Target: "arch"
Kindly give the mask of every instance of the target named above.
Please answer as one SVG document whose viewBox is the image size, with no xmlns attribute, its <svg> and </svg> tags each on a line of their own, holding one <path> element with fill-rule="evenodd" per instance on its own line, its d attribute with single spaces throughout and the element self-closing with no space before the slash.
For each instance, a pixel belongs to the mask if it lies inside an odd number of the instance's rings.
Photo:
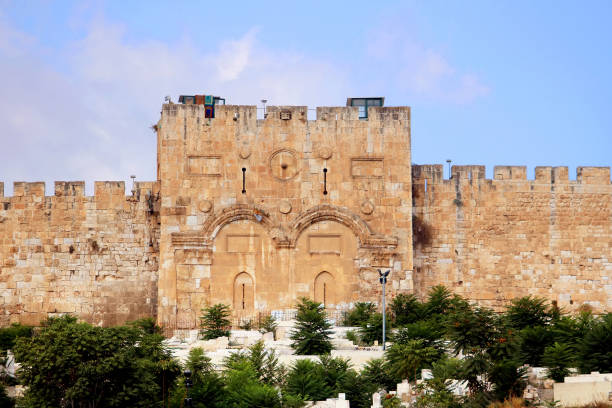
<svg viewBox="0 0 612 408">
<path fill-rule="evenodd" d="M 252 313 L 254 309 L 254 283 L 252 277 L 247 273 L 243 271 L 235 276 L 233 288 L 233 310 L 239 315 L 243 315 Z"/>
<path fill-rule="evenodd" d="M 358 239 L 360 246 L 366 246 L 372 235 L 372 231 L 365 221 L 356 215 L 343 208 L 330 205 L 321 205 L 312 208 L 302 214 L 295 219 L 290 226 L 290 235 L 289 239 L 291 247 L 295 247 L 298 239 L 302 232 L 309 226 L 318 222 L 331 220 L 346 226 L 353 232 Z"/>
<path fill-rule="evenodd" d="M 274 225 L 268 213 L 259 207 L 242 204 L 236 205 L 224 208 L 220 213 L 214 214 L 206 220 L 203 226 L 203 234 L 209 242 L 212 242 L 222 227 L 232 222 L 242 220 L 249 220 L 261 225 L 265 228 L 274 240 L 276 235 L 273 230 L 275 230 Z"/>
<path fill-rule="evenodd" d="M 323 307 L 328 307 L 328 305 L 332 305 L 336 303 L 336 289 L 335 280 L 332 274 L 326 271 L 321 271 L 316 277 L 314 281 L 314 301 L 321 303 L 325 306 Z"/>
</svg>

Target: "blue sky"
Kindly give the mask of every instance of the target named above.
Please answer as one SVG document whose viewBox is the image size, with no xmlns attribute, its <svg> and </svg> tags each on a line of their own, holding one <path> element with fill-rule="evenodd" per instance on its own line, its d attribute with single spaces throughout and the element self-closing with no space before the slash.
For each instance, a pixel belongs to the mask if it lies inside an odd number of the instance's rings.
<svg viewBox="0 0 612 408">
<path fill-rule="evenodd" d="M 93 180 L 128 180 L 131 173 L 141 180 L 155 180 L 155 136 L 149 127 L 156 122 L 164 95 L 210 93 L 225 96 L 230 104 L 256 104 L 264 97 L 272 103 L 316 106 L 343 105 L 347 96 L 384 95 L 388 106 L 411 105 L 413 162 L 421 164 L 442 163 L 449 157 L 456 164 L 486 164 L 489 178 L 495 165 L 526 165 L 531 179 L 536 165 L 568 165 L 573 179 L 576 165 L 610 166 L 612 149 L 612 48 L 611 1 L 426 1 L 192 2 L 118 1 L 0 1 L 0 121 L 0 179 L 9 195 L 13 181 L 47 181 L 47 194 L 51 196 L 53 180 L 86 180 L 89 194 Z"/>
</svg>

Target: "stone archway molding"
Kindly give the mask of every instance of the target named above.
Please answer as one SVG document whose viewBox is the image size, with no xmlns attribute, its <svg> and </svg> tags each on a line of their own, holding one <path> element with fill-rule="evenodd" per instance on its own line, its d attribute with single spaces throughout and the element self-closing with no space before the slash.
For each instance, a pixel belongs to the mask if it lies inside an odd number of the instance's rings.
<svg viewBox="0 0 612 408">
<path fill-rule="evenodd" d="M 314 224 L 323 221 L 333 221 L 341 224 L 349 228 L 355 235 L 358 239 L 360 248 L 393 248 L 397 247 L 397 238 L 374 234 L 368 224 L 359 216 L 342 207 L 330 205 L 320 205 L 311 208 L 294 219 L 289 226 L 289 234 L 288 239 L 290 248 L 295 246 L 301 234 L 305 229 Z"/>
<path fill-rule="evenodd" d="M 206 221 L 200 231 L 196 231 L 172 234 L 172 245 L 186 247 L 191 246 L 210 247 L 219 231 L 226 225 L 235 221 L 248 220 L 262 225 L 268 233 L 277 247 L 294 248 L 303 231 L 310 226 L 321 221 L 333 221 L 348 227 L 358 239 L 360 248 L 373 249 L 392 249 L 397 247 L 397 238 L 383 235 L 374 234 L 368 224 L 359 216 L 342 207 L 330 205 L 321 205 L 313 207 L 298 215 L 285 229 L 274 222 L 267 211 L 257 206 L 246 204 L 237 204 L 223 209 L 219 212 L 212 214 Z"/>
</svg>

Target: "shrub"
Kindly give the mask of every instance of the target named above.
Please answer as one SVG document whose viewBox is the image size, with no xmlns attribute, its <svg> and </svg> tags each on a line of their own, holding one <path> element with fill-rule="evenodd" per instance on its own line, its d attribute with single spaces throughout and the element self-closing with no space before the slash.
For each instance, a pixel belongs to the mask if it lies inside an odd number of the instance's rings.
<svg viewBox="0 0 612 408">
<path fill-rule="evenodd" d="M 259 326 L 259 330 L 262 334 L 270 332 L 274 333 L 278 325 L 273 316 L 271 315 L 267 315 L 261 321 Z"/>
<path fill-rule="evenodd" d="M 364 323 L 368 321 L 371 316 L 375 313 L 375 307 L 373 303 L 367 302 L 357 302 L 352 310 L 346 315 L 342 325 L 353 327 L 360 326 Z"/>
<path fill-rule="evenodd" d="M 356 345 L 361 343 L 360 339 L 355 331 L 351 330 L 350 330 L 345 333 L 345 335 L 346 339 L 350 341 Z"/>
<path fill-rule="evenodd" d="M 291 345 L 295 352 L 300 355 L 317 354 L 327 354 L 332 350 L 331 337 L 331 329 L 332 325 L 327 321 L 324 309 L 320 303 L 312 301 L 306 298 L 301 298 L 297 306 L 298 312 L 296 317 L 297 323 L 290 337 L 293 342 Z"/>
<path fill-rule="evenodd" d="M 216 304 L 202 310 L 204 314 L 200 318 L 200 325 L 201 329 L 200 334 L 205 340 L 221 337 L 228 337 L 230 334 L 229 328 L 230 326 L 230 322 L 228 318 L 230 315 L 229 306 L 222 304 Z"/>
<path fill-rule="evenodd" d="M 0 357 L 3 357 L 6 350 L 13 349 L 16 339 L 22 337 L 32 337 L 32 326 L 26 326 L 14 323 L 10 326 L 5 328 L 0 328 Z"/>
</svg>

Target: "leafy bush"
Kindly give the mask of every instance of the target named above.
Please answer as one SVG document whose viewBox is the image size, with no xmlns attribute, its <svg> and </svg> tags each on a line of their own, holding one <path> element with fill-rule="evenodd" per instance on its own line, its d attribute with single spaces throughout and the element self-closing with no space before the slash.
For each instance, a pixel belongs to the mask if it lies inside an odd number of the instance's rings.
<svg viewBox="0 0 612 408">
<path fill-rule="evenodd" d="M 270 332 L 274 333 L 275 332 L 278 325 L 273 316 L 271 315 L 266 315 L 263 320 L 261 320 L 259 327 L 259 331 L 263 334 Z"/>
<path fill-rule="evenodd" d="M 228 318 L 230 315 L 229 306 L 222 304 L 216 304 L 202 310 L 205 313 L 200 318 L 200 325 L 201 329 L 200 334 L 205 340 L 221 337 L 228 337 L 230 334 L 229 327 L 230 329 L 230 322 Z"/>
<path fill-rule="evenodd" d="M 32 326 L 26 326 L 14 323 L 10 326 L 5 328 L 0 328 L 0 356 L 4 356 L 6 350 L 13 349 L 16 339 L 22 337 L 32 337 Z"/>
<path fill-rule="evenodd" d="M 297 354 L 301 355 L 316 354 L 327 354 L 332 350 L 331 337 L 331 329 L 332 325 L 327 321 L 325 312 L 320 303 L 312 301 L 306 298 L 301 298 L 297 306 L 298 312 L 296 317 L 297 323 L 290 337 L 293 341 L 292 346 Z"/>
<path fill-rule="evenodd" d="M 343 324 L 345 326 L 356 327 L 360 326 L 369 320 L 371 316 L 376 312 L 375 307 L 373 303 L 369 302 L 357 302 L 354 307 L 345 317 Z"/>
</svg>

